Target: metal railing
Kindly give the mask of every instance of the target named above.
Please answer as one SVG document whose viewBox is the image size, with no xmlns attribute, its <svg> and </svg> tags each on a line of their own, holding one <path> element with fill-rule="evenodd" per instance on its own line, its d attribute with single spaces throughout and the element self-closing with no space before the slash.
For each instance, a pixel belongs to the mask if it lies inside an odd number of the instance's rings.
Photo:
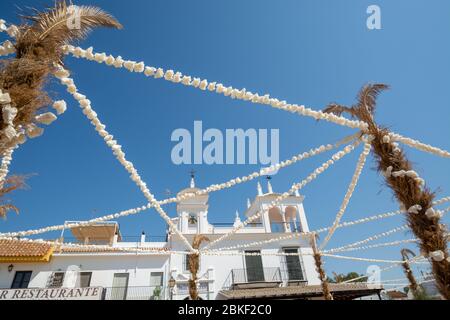
<svg viewBox="0 0 450 320">
<path fill-rule="evenodd" d="M 103 288 L 103 292 L 102 299 L 105 300 L 167 300 L 166 294 L 167 290 L 161 286 L 136 286 L 134 287 L 107 287 Z"/>
<path fill-rule="evenodd" d="M 282 285 L 289 285 L 289 283 L 306 283 L 306 279 L 303 270 L 300 268 L 289 268 L 283 269 L 276 267 L 272 268 L 262 268 L 236 269 L 232 269 L 223 286 L 223 289 L 227 290 L 232 289 L 236 289 L 242 287 L 250 286 L 258 284 L 261 286 L 274 286 L 275 284 Z"/>
<path fill-rule="evenodd" d="M 277 267 L 273 268 L 257 268 L 235 269 L 231 270 L 231 282 L 233 285 L 236 284 L 255 283 L 260 282 L 281 282 L 281 273 L 280 268 Z"/>
</svg>

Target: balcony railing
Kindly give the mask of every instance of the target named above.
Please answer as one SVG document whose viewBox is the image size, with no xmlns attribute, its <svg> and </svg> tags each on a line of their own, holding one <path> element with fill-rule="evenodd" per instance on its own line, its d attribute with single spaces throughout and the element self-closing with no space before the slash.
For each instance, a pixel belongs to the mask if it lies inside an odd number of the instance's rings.
<svg viewBox="0 0 450 320">
<path fill-rule="evenodd" d="M 165 300 L 169 297 L 166 297 L 166 291 L 164 287 L 160 286 L 143 286 L 141 287 L 138 286 L 134 287 L 107 287 L 103 288 L 103 294 L 102 299 L 105 300 Z"/>
<path fill-rule="evenodd" d="M 247 288 L 274 287 L 284 285 L 301 284 L 306 283 L 306 279 L 301 268 L 295 268 L 283 269 L 276 267 L 272 268 L 266 268 L 232 269 L 223 286 L 224 290 Z"/>
</svg>

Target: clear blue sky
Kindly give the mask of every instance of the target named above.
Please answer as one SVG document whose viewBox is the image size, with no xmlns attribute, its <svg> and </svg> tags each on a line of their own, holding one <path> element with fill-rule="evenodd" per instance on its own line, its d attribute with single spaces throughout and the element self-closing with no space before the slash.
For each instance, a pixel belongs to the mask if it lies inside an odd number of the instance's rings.
<svg viewBox="0 0 450 320">
<path fill-rule="evenodd" d="M 444 0 L 418 1 L 347 0 L 271 1 L 101 1 L 89 0 L 75 3 L 97 5 L 110 12 L 125 26 L 124 30 L 97 30 L 81 45 L 153 65 L 264 94 L 320 109 L 330 102 L 353 103 L 360 87 L 368 82 L 384 82 L 393 88 L 380 96 L 376 118 L 379 122 L 402 134 L 449 149 L 450 84 L 450 2 Z M 205 128 L 257 128 L 280 128 L 280 158 L 284 159 L 324 143 L 332 142 L 355 131 L 281 111 L 158 80 L 82 60 L 66 58 L 79 90 L 90 98 L 101 119 L 115 136 L 157 198 L 165 198 L 166 188 L 176 192 L 188 185 L 190 169 L 197 170 L 197 184 L 202 187 L 254 171 L 260 167 L 250 165 L 176 166 L 171 161 L 171 132 L 178 128 L 192 129 L 194 120 L 202 120 Z M 68 111 L 47 129 L 43 137 L 28 142 L 14 154 L 12 173 L 37 174 L 28 179 L 29 189 L 15 193 L 12 200 L 22 210 L 19 216 L 11 214 L 6 221 L 0 221 L 0 231 L 14 231 L 62 223 L 66 220 L 84 220 L 145 204 L 145 199 L 86 119 L 73 99 L 55 81 L 50 87 L 54 98 L 68 100 Z M 304 189 L 306 210 L 311 230 L 330 225 L 342 200 L 354 169 L 360 149 Z M 351 220 L 398 208 L 391 194 L 373 169 L 374 163 L 371 157 L 343 220 Z M 256 196 L 256 181 L 211 195 L 209 218 L 211 222 L 231 222 L 236 210 L 244 212 L 247 198 Z M 420 174 L 440 197 L 450 193 L 450 160 L 406 149 Z M 356 227 L 339 230 L 328 247 L 343 245 L 401 225 L 405 219 L 397 217 Z M 164 234 L 164 224 L 155 211 L 151 210 L 140 215 L 119 219 L 123 235 L 138 235 L 143 229 L 150 235 Z M 289 167 L 273 178 L 275 191 L 284 191 L 294 182 L 299 181 L 327 158 L 328 154 Z M 17 6 L 41 8 L 53 1 L 3 0 L 0 4 L 0 18 L 17 23 Z M 366 7 L 377 3 L 382 9 L 382 30 L 369 31 L 366 27 Z M 368 264 L 326 259 L 326 271 L 365 271 Z M 399 260 L 399 247 L 349 253 L 355 256 Z M 400 233 L 378 242 L 409 238 L 413 235 Z M 400 277 L 400 271 L 392 271 L 385 278 Z M 175 216 L 175 206 L 167 206 L 169 214 Z"/>
</svg>

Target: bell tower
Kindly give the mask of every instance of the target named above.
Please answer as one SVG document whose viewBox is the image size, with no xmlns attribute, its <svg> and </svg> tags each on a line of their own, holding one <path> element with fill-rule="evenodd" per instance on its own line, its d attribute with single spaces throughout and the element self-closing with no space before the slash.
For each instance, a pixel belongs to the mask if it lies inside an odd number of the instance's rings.
<svg viewBox="0 0 450 320">
<path fill-rule="evenodd" d="M 270 176 L 267 180 L 267 193 L 263 192 L 261 184 L 257 182 L 257 194 L 256 198 L 248 203 L 245 215 L 248 218 L 256 214 L 261 213 L 261 216 L 255 223 L 261 224 L 264 228 L 266 233 L 280 233 L 303 232 L 309 232 L 309 228 L 306 217 L 303 205 L 303 201 L 304 197 L 300 195 L 297 191 L 285 199 L 275 207 L 270 204 L 282 194 L 274 192 L 271 182 Z"/>
<path fill-rule="evenodd" d="M 203 194 L 190 198 L 182 199 L 177 203 L 178 225 L 179 230 L 184 234 L 205 234 L 210 232 L 211 228 L 208 221 L 208 206 L 209 194 Z M 191 171 L 191 179 L 189 188 L 184 189 L 177 194 L 177 197 L 196 192 L 200 190 L 195 185 L 195 172 Z"/>
</svg>

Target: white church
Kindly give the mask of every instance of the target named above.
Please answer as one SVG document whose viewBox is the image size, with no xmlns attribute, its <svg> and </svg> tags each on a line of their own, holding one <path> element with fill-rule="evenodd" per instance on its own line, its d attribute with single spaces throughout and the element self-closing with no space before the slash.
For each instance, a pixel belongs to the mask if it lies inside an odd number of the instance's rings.
<svg viewBox="0 0 450 320">
<path fill-rule="evenodd" d="M 189 299 L 188 281 L 190 277 L 186 255 L 171 253 L 186 250 L 184 243 L 173 230 L 168 230 L 166 239 L 159 241 L 146 241 L 145 233 L 134 241 L 122 241 L 118 223 L 106 222 L 64 230 L 64 235 L 70 234 L 78 243 L 103 246 L 81 247 L 56 247 L 49 244 L 11 240 L 0 240 L 0 299 L 53 299 L 178 300 Z M 286 240 L 245 247 L 241 245 L 278 238 L 284 234 L 303 233 L 310 231 L 303 205 L 304 197 L 297 193 L 290 196 L 275 208 L 269 205 L 277 196 L 268 180 L 266 193 L 258 182 L 256 197 L 247 203 L 246 218 L 262 212 L 261 218 L 247 225 L 225 240 L 215 245 L 210 249 L 226 248 L 226 255 L 201 255 L 198 287 L 201 298 L 205 300 L 224 299 L 323 299 L 322 290 L 313 259 L 310 236 L 300 235 Z M 242 223 L 238 215 L 229 224 L 215 225 L 208 221 L 208 194 L 177 202 L 177 216 L 172 220 L 180 232 L 191 242 L 196 234 L 206 235 L 210 241 L 214 241 Z M 379 294 L 382 288 L 360 284 L 334 284 L 329 286 L 336 299 L 352 299 L 367 295 Z M 179 195 L 198 191 L 193 178 L 190 187 L 180 191 Z M 127 248 L 156 249 L 157 253 L 144 250 L 127 250 Z M 294 255 L 279 255 L 279 253 L 289 253 Z M 69 242 L 68 238 L 60 240 Z"/>
</svg>

